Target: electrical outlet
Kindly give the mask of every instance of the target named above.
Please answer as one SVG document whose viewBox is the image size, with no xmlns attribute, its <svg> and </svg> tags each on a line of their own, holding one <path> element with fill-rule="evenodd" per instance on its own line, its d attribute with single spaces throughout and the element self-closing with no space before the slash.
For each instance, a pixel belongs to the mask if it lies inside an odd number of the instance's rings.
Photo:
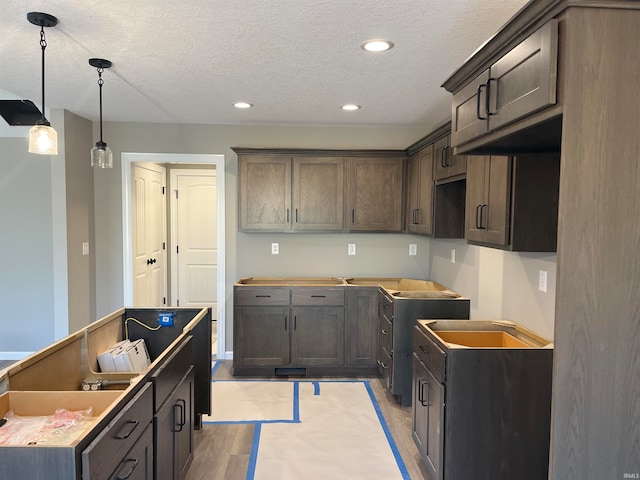
<svg viewBox="0 0 640 480">
<path fill-rule="evenodd" d="M 158 321 L 158 325 L 161 326 L 172 327 L 174 323 L 174 313 L 172 312 L 163 312 L 159 314 Z"/>
<path fill-rule="evenodd" d="M 279 254 L 279 244 L 277 243 L 272 243 L 271 246 L 271 252 L 274 256 L 275 255 Z"/>
<path fill-rule="evenodd" d="M 456 253 L 455 249 L 451 249 L 450 257 L 451 263 L 456 263 Z"/>
<path fill-rule="evenodd" d="M 82 255 L 84 256 L 89 255 L 89 242 L 82 242 Z"/>
<path fill-rule="evenodd" d="M 348 244 L 348 255 L 356 255 L 356 245 L 354 244 Z"/>
<path fill-rule="evenodd" d="M 409 254 L 410 256 L 414 256 L 417 255 L 417 244 L 409 244 Z"/>
<path fill-rule="evenodd" d="M 543 270 L 539 270 L 539 291 L 547 293 L 547 271 Z"/>
</svg>

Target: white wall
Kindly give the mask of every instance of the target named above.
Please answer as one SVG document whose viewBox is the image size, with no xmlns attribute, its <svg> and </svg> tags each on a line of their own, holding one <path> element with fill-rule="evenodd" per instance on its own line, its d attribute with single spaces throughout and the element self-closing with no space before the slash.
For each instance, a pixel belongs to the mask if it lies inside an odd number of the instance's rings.
<svg viewBox="0 0 640 480">
<path fill-rule="evenodd" d="M 502 319 L 511 320 L 521 324 L 548 339 L 553 339 L 555 314 L 556 254 L 540 253 L 515 253 L 490 248 L 467 245 L 464 240 L 432 240 L 430 244 L 430 278 L 451 288 L 461 294 L 471 299 L 471 318 L 479 320 L 494 319 Z M 547 294 L 538 290 L 539 270 L 547 270 Z M 451 248 L 456 250 L 456 263 L 451 263 Z"/>
<path fill-rule="evenodd" d="M 28 154 L 28 138 L 0 138 L 0 306 L 0 359 L 15 359 L 45 346 L 54 340 L 54 274 L 52 196 L 52 157 Z"/>
</svg>

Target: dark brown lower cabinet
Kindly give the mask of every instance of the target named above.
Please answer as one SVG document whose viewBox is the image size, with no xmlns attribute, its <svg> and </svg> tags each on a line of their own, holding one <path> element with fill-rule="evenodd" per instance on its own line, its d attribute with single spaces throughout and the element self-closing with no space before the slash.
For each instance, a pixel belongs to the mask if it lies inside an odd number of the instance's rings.
<svg viewBox="0 0 640 480">
<path fill-rule="evenodd" d="M 349 286 L 346 290 L 346 305 L 345 310 L 347 326 L 347 366 L 352 367 L 375 367 L 377 359 L 378 339 L 378 286 Z"/>
<path fill-rule="evenodd" d="M 483 348 L 463 347 L 436 341 L 428 332 L 417 326 L 413 333 L 413 413 L 412 436 L 426 465 L 430 480 L 547 480 L 549 460 L 552 362 L 553 349 L 537 347 L 527 348 Z M 464 322 L 435 320 L 444 331 L 455 330 L 446 325 L 454 325 L 455 329 L 484 330 L 473 325 L 486 322 L 469 320 Z"/>
</svg>

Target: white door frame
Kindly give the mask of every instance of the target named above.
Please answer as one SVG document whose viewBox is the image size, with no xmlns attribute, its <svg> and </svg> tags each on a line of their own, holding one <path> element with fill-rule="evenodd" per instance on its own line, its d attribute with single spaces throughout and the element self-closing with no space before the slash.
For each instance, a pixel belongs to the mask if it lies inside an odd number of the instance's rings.
<svg viewBox="0 0 640 480">
<path fill-rule="evenodd" d="M 122 163 L 122 198 L 123 232 L 123 268 L 124 302 L 125 306 L 133 304 L 133 285 L 132 276 L 133 266 L 131 236 L 132 229 L 131 204 L 131 168 L 133 162 L 147 162 L 163 164 L 212 164 L 216 166 L 217 186 L 218 247 L 218 259 L 217 324 L 218 344 L 217 359 L 225 359 L 225 301 L 226 295 L 225 236 L 225 163 L 223 154 L 179 154 L 123 152 L 121 157 Z"/>
</svg>

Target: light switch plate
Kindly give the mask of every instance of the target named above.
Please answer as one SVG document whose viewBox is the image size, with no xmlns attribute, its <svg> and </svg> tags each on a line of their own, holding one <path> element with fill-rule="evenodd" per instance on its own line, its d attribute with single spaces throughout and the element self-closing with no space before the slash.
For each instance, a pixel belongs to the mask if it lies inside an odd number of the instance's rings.
<svg viewBox="0 0 640 480">
<path fill-rule="evenodd" d="M 348 255 L 356 255 L 356 245 L 354 244 L 348 244 Z"/>
<path fill-rule="evenodd" d="M 82 242 L 82 255 L 84 256 L 89 255 L 89 242 Z"/>
<path fill-rule="evenodd" d="M 451 249 L 451 252 L 450 257 L 451 263 L 455 263 L 456 261 L 456 253 L 455 249 Z"/>
<path fill-rule="evenodd" d="M 271 246 L 271 253 L 275 255 L 279 254 L 279 244 L 277 243 L 272 243 Z"/>
</svg>

